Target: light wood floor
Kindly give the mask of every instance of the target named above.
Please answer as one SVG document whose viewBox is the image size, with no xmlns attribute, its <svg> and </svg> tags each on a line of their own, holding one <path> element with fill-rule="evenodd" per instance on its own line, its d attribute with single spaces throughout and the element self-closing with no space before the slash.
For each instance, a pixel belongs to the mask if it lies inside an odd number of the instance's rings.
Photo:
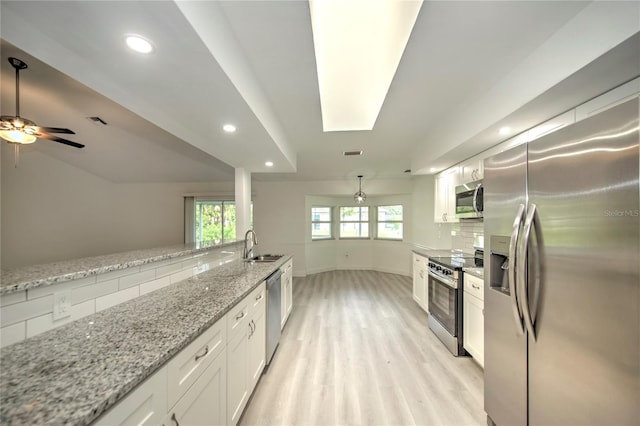
<svg viewBox="0 0 640 426">
<path fill-rule="evenodd" d="M 279 347 L 269 368 L 262 377 L 239 424 L 287 425 L 486 425 L 486 418 L 483 409 L 483 370 L 469 357 L 454 358 L 428 328 L 426 313 L 420 309 L 411 297 L 411 279 L 403 276 L 369 271 L 334 271 L 294 279 L 294 308 L 282 335 Z"/>
</svg>

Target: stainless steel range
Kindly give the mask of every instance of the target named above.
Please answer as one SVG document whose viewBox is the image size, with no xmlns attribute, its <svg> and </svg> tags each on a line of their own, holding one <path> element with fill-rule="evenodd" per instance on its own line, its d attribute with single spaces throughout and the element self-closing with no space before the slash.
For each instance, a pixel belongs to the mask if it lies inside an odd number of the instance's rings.
<svg viewBox="0 0 640 426">
<path fill-rule="evenodd" d="M 463 294 L 463 277 L 462 268 L 468 266 L 475 266 L 475 261 L 473 257 L 429 257 L 428 272 L 429 309 L 430 313 L 428 320 L 429 327 L 444 344 L 454 356 L 463 356 L 468 354 L 463 347 L 463 325 L 462 318 L 463 306 L 462 302 Z"/>
</svg>

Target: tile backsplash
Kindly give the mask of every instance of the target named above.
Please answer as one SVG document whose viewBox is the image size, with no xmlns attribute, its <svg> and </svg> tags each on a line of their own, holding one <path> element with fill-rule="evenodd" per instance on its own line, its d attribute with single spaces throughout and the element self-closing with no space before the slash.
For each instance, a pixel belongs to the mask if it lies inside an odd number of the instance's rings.
<svg viewBox="0 0 640 426">
<path fill-rule="evenodd" d="M 474 245 L 474 240 L 479 236 L 484 236 L 484 224 L 480 221 L 462 221 L 464 222 L 453 223 L 451 229 L 452 247 L 468 253 L 474 253 L 475 250 Z"/>
</svg>

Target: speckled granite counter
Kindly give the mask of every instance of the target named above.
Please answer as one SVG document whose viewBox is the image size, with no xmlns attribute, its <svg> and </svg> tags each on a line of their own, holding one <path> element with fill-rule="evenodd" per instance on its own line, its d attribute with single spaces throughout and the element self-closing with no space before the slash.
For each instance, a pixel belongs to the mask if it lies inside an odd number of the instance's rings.
<svg viewBox="0 0 640 426">
<path fill-rule="evenodd" d="M 14 292 L 54 284 L 127 268 L 193 254 L 215 248 L 235 245 L 239 243 L 235 241 L 222 244 L 211 241 L 188 244 L 184 244 L 105 255 L 25 267 L 2 271 L 0 283 L 0 296 Z"/>
<path fill-rule="evenodd" d="M 170 359 L 227 312 L 272 272 L 284 264 L 292 256 L 288 255 L 273 263 L 246 263 L 238 260 L 79 320 L 0 350 L 0 423 L 4 425 L 64 424 L 79 425 L 89 424 Z"/>
<path fill-rule="evenodd" d="M 473 257 L 473 254 L 465 253 L 463 251 L 454 249 L 427 249 L 413 248 L 412 251 L 417 254 L 426 257 L 449 257 L 454 256 Z"/>
<path fill-rule="evenodd" d="M 463 268 L 464 272 L 484 280 L 484 268 L 482 267 L 467 267 Z"/>
</svg>

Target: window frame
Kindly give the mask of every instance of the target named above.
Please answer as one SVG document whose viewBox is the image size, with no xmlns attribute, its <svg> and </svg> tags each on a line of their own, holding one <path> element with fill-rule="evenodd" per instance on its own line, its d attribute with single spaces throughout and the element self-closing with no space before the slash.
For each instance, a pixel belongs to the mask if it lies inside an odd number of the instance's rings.
<svg viewBox="0 0 640 426">
<path fill-rule="evenodd" d="M 338 238 L 341 240 L 371 240 L 371 213 L 372 211 L 371 206 L 365 205 L 343 205 L 338 207 Z M 362 225 L 363 223 L 367 223 L 367 230 L 368 228 L 367 236 L 361 236 L 362 230 L 361 225 L 359 228 L 359 232 L 360 236 L 350 237 L 342 237 L 342 223 L 356 223 Z M 359 209 L 359 215 L 360 219 L 359 221 L 347 220 L 342 220 L 342 210 L 347 208 L 354 208 Z M 362 220 L 362 211 L 363 207 L 367 209 L 366 220 Z"/>
<path fill-rule="evenodd" d="M 235 235 L 229 239 L 225 238 L 225 225 L 228 219 L 227 219 L 225 214 L 229 205 L 233 205 L 235 209 L 236 203 L 234 199 L 221 199 L 205 197 L 195 197 L 194 202 L 194 220 L 193 224 L 194 230 L 194 238 L 196 242 L 209 241 L 217 241 L 215 240 L 203 240 L 202 235 L 203 231 L 202 220 L 198 221 L 197 219 L 198 215 L 202 216 L 201 211 L 203 204 L 207 204 L 220 205 L 220 215 L 221 237 L 219 241 L 220 245 L 226 242 L 236 241 Z M 237 217 L 234 225 L 234 227 L 237 223 Z M 199 234 L 201 238 L 197 238 Z"/>
<path fill-rule="evenodd" d="M 375 226 L 375 232 L 376 234 L 375 239 L 379 240 L 390 241 L 404 241 L 404 204 L 390 204 L 388 205 L 379 205 L 375 207 L 375 217 L 376 221 Z M 402 236 L 399 238 L 379 237 L 379 224 L 393 224 L 395 223 L 402 224 Z M 379 220 L 379 209 L 389 207 L 396 207 L 397 206 L 401 207 L 402 211 L 402 220 Z"/>
<path fill-rule="evenodd" d="M 311 207 L 311 241 L 320 241 L 333 240 L 335 239 L 334 222 L 334 207 L 326 205 L 315 205 Z M 314 237 L 313 232 L 313 226 L 316 224 L 326 224 L 329 223 L 329 227 L 330 237 Z M 314 220 L 314 210 L 315 208 L 329 209 L 329 221 Z"/>
</svg>

